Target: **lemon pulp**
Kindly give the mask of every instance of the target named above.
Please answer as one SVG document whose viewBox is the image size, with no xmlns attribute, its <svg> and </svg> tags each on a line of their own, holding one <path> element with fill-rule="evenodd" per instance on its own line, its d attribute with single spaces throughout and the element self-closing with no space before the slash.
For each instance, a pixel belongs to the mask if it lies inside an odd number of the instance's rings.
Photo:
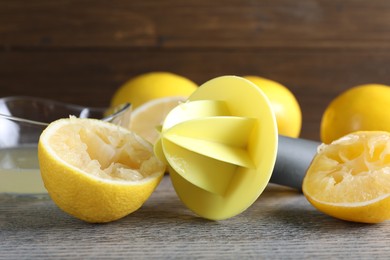
<svg viewBox="0 0 390 260">
<path fill-rule="evenodd" d="M 42 178 L 50 196 L 58 206 L 66 212 L 80 219 L 90 222 L 109 222 L 120 218 L 138 209 L 146 200 L 157 186 L 165 171 L 165 165 L 156 158 L 153 154 L 151 145 L 140 137 L 125 129 L 109 123 L 92 119 L 69 118 L 56 121 L 50 124 L 42 134 L 38 146 L 38 152 Z"/>
<path fill-rule="evenodd" d="M 320 147 L 306 174 L 303 184 L 303 192 L 310 202 L 318 209 L 332 216 L 343 219 L 353 221 L 370 223 L 383 221 L 390 218 L 390 135 L 388 132 L 372 131 L 362 131 L 349 134 L 335 141 L 328 145 L 324 144 Z"/>
</svg>

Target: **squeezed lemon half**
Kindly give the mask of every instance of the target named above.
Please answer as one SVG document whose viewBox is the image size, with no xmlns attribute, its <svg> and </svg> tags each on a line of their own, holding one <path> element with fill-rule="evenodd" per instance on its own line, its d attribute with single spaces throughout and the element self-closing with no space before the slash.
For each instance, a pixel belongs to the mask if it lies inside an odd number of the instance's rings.
<svg viewBox="0 0 390 260">
<path fill-rule="evenodd" d="M 165 171 L 165 165 L 154 156 L 151 144 L 129 131 L 113 124 L 93 119 L 72 118 L 60 119 L 50 124 L 41 135 L 38 146 L 38 154 L 42 178 L 50 196 L 57 205 L 64 211 L 82 220 L 89 222 L 109 222 L 125 216 L 141 207 L 158 185 Z"/>
<path fill-rule="evenodd" d="M 159 137 L 159 133 L 157 127 L 161 126 L 165 118 L 171 110 L 182 102 L 186 101 L 186 98 L 178 96 L 174 96 L 172 97 L 165 97 L 151 100 L 143 104 L 135 109 L 132 113 L 130 123 L 128 128 L 148 141 L 154 145 Z"/>
<path fill-rule="evenodd" d="M 375 223 L 390 219 L 390 133 L 379 131 L 362 131 L 349 134 L 335 141 L 328 145 L 323 144 L 319 147 L 318 152 L 311 164 L 307 172 L 303 182 L 303 192 L 310 203 L 319 210 L 331 216 L 345 220 L 358 222 Z"/>
</svg>

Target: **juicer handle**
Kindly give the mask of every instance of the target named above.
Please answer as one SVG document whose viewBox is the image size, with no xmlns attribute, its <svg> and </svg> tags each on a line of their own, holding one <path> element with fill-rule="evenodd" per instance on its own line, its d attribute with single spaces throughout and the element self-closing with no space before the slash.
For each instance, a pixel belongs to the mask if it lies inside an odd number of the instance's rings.
<svg viewBox="0 0 390 260">
<path fill-rule="evenodd" d="M 278 148 L 277 156 L 276 161 L 273 172 L 271 177 L 270 182 L 273 183 L 290 187 L 300 190 L 302 189 L 302 185 L 303 179 L 309 166 L 317 151 L 317 148 L 321 143 L 305 139 L 293 138 L 288 137 L 279 135 Z"/>
</svg>

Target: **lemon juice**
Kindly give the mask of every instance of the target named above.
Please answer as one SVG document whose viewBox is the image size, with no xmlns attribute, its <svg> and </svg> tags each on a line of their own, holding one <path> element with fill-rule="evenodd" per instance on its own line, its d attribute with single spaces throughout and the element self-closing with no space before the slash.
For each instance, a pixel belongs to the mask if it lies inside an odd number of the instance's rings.
<svg viewBox="0 0 390 260">
<path fill-rule="evenodd" d="M 0 149 L 0 193 L 17 194 L 40 194 L 47 193 L 40 175 L 39 165 L 37 155 L 37 145 L 6 148 Z"/>
</svg>

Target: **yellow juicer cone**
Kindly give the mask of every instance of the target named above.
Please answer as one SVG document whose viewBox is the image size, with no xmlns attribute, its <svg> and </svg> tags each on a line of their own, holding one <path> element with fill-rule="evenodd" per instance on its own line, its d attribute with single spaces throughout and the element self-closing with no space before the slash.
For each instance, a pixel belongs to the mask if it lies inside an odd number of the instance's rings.
<svg viewBox="0 0 390 260">
<path fill-rule="evenodd" d="M 158 157 L 168 163 L 172 182 L 176 192 L 185 205 L 197 214 L 208 219 L 218 220 L 232 217 L 247 209 L 259 196 L 264 190 L 270 179 L 276 159 L 278 144 L 278 137 L 276 121 L 269 101 L 259 88 L 249 81 L 240 77 L 232 76 L 223 76 L 211 80 L 202 85 L 189 97 L 188 101 L 179 105 L 170 112 L 162 125 L 160 138 L 155 147 L 155 151 Z"/>
</svg>

